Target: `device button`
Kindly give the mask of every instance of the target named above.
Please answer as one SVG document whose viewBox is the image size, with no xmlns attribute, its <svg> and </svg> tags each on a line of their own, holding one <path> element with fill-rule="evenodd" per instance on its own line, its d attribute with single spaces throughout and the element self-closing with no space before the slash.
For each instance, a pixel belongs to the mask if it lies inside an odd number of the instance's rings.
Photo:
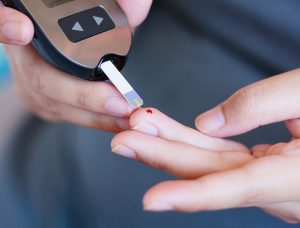
<svg viewBox="0 0 300 228">
<path fill-rule="evenodd" d="M 97 25 L 100 26 L 102 23 L 104 19 L 105 18 L 94 16 L 93 17 Z"/>
<path fill-rule="evenodd" d="M 76 22 L 72 28 L 73 31 L 78 31 L 83 32 L 84 30 L 79 22 Z"/>
<path fill-rule="evenodd" d="M 70 41 L 74 43 L 78 42 L 91 37 L 110 30 L 115 28 L 115 24 L 104 8 L 100 7 L 101 6 L 86 10 L 64 18 L 59 20 L 58 23 L 61 28 Z"/>
</svg>

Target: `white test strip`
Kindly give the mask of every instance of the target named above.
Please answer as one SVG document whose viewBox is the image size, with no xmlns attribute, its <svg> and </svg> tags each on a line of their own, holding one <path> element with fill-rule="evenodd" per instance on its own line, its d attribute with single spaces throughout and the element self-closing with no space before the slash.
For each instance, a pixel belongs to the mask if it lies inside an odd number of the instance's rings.
<svg viewBox="0 0 300 228">
<path fill-rule="evenodd" d="M 103 63 L 102 63 L 100 67 L 110 80 L 116 87 L 128 102 L 133 107 L 137 108 L 143 105 L 143 101 L 141 98 L 132 87 L 120 72 L 111 61 L 107 61 Z"/>
</svg>

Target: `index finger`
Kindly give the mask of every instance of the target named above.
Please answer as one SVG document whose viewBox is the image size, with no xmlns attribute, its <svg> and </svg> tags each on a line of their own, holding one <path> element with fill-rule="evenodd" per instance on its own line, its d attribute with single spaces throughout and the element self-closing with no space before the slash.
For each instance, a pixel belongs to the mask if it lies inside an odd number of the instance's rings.
<svg viewBox="0 0 300 228">
<path fill-rule="evenodd" d="M 8 47 L 8 52 L 11 56 L 12 63 L 15 63 L 12 69 L 18 71 L 16 75 L 20 75 L 24 85 L 28 86 L 31 89 L 37 94 L 41 94 L 54 100 L 62 103 L 82 109 L 87 111 L 119 117 L 128 117 L 132 111 L 132 109 L 119 92 L 113 85 L 107 82 L 92 82 L 80 79 L 61 71 L 42 60 L 42 59 L 31 46 L 27 47 L 16 47 L 12 48 Z"/>
<path fill-rule="evenodd" d="M 232 141 L 208 136 L 196 130 L 183 125 L 173 119 L 162 113 L 158 110 L 153 108 L 145 108 L 134 112 L 130 119 L 131 128 L 135 130 L 143 133 L 152 135 L 157 136 L 169 141 L 178 142 L 191 145 L 205 149 L 217 151 L 235 151 L 249 153 L 249 151 L 246 147 L 239 143 Z"/>
</svg>

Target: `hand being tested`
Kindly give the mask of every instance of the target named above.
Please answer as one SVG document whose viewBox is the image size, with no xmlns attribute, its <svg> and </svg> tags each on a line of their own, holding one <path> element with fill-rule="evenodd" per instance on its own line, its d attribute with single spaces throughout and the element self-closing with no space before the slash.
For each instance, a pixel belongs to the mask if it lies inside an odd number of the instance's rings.
<svg viewBox="0 0 300 228">
<path fill-rule="evenodd" d="M 299 170 L 300 164 L 300 143 L 298 139 L 288 143 L 284 143 L 276 145 L 259 145 L 253 148 L 251 152 L 241 144 L 227 140 L 210 137 L 190 128 L 184 126 L 173 120 L 156 110 L 152 109 L 152 113 L 145 108 L 134 113 L 130 120 L 132 131 L 127 131 L 119 134 L 113 139 L 112 144 L 113 151 L 120 155 L 136 159 L 154 167 L 160 168 L 185 180 L 181 180 L 164 182 L 154 187 L 147 192 L 144 199 L 145 210 L 158 211 L 174 210 L 188 212 L 215 210 L 231 208 L 255 206 L 264 209 L 269 213 L 289 222 L 300 222 L 300 174 Z"/>
<path fill-rule="evenodd" d="M 11 45 L 6 45 L 6 49 L 10 60 L 15 85 L 19 93 L 29 109 L 34 113 L 47 120 L 58 122 L 68 122 L 87 127 L 110 131 L 119 131 L 128 128 L 128 118 L 132 111 L 132 109 L 115 87 L 108 83 L 104 82 L 92 82 L 81 80 L 65 73 L 55 68 L 44 61 L 31 46 L 26 46 L 32 39 L 34 32 L 33 26 L 31 22 L 27 17 L 12 9 L 0 5 L 0 42 Z M 151 0 L 144 1 L 134 0 L 119 0 L 118 2 L 125 12 L 133 29 L 141 23 L 147 15 L 152 2 Z"/>
<path fill-rule="evenodd" d="M 205 135 L 193 129 L 184 126 L 168 117 L 157 110 L 151 109 L 147 112 L 147 108 L 134 112 L 130 120 L 130 124 L 133 131 L 123 132 L 116 136 L 112 142 L 113 151 L 124 156 L 137 159 L 154 167 L 163 169 L 177 176 L 192 179 L 210 173 L 233 168 L 241 165 L 253 159 L 246 147 L 241 144 L 227 140 L 214 138 Z"/>
</svg>

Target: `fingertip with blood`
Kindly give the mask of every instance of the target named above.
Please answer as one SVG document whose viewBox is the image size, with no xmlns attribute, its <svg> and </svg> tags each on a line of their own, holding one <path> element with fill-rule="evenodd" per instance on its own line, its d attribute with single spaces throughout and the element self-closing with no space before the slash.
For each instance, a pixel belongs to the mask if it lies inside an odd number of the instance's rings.
<svg viewBox="0 0 300 228">
<path fill-rule="evenodd" d="M 130 125 L 132 129 L 148 135 L 154 136 L 158 136 L 159 135 L 159 131 L 157 127 L 153 124 L 153 120 L 155 111 L 155 109 L 151 108 L 147 108 L 145 109 L 141 109 L 133 113 L 130 119 Z"/>
<path fill-rule="evenodd" d="M 150 109 L 148 109 L 147 112 L 149 114 L 153 114 L 153 111 Z"/>
</svg>

